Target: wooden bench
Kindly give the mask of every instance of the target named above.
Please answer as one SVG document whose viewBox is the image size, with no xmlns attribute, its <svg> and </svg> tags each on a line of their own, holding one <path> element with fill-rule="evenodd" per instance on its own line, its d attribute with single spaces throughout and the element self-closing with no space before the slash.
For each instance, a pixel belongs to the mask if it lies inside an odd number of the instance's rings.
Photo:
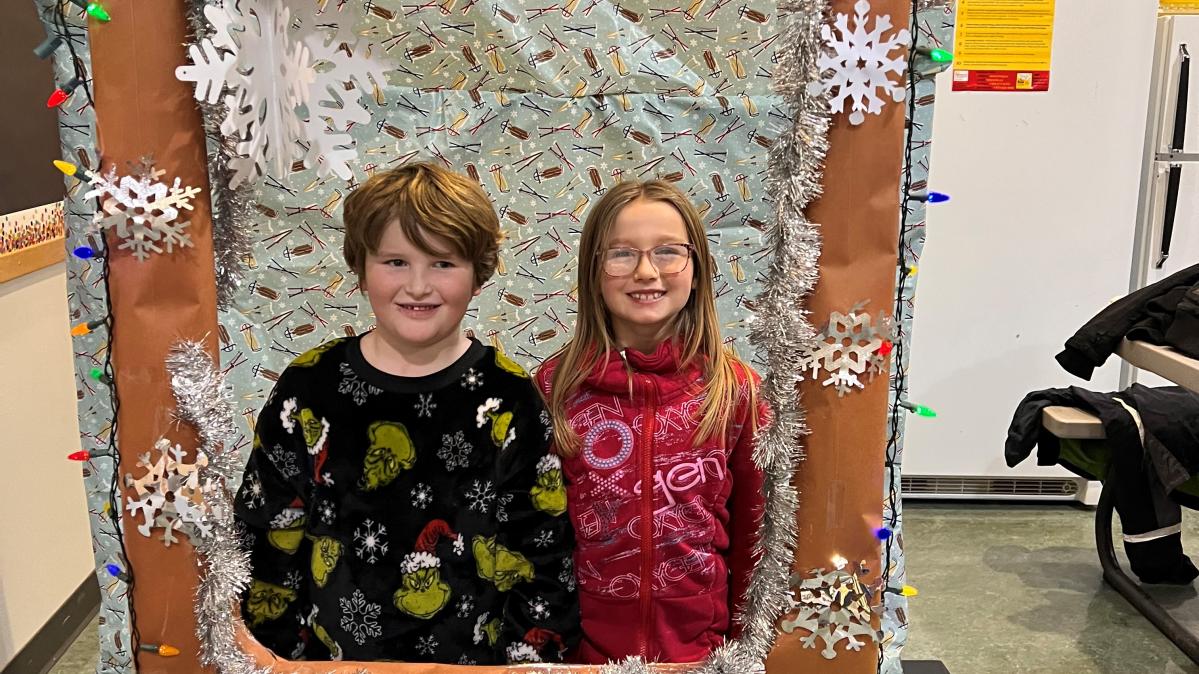
<svg viewBox="0 0 1199 674">
<path fill-rule="evenodd" d="M 1112 517 L 1114 509 L 1114 489 L 1107 489 L 1116 475 L 1110 473 L 1105 483 L 1096 512 L 1095 530 L 1096 542 L 1105 581 L 1124 597 L 1194 662 L 1199 663 L 1199 637 L 1182 626 L 1135 581 L 1122 570 L 1117 559 L 1112 534 Z M 1199 360 L 1189 358 L 1166 347 L 1125 340 L 1116 351 L 1117 355 L 1136 367 L 1152 372 L 1190 390 L 1199 392 Z M 1053 406 L 1043 409 L 1042 426 L 1057 437 L 1082 440 L 1102 440 L 1105 436 L 1101 420 L 1089 412 L 1072 407 Z"/>
</svg>

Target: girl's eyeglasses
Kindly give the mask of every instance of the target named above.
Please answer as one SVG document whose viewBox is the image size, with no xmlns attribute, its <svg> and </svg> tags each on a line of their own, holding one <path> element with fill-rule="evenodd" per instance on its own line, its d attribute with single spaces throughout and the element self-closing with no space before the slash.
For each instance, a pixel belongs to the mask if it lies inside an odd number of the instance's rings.
<svg viewBox="0 0 1199 674">
<path fill-rule="evenodd" d="M 610 248 L 602 252 L 602 267 L 605 274 L 612 277 L 623 277 L 634 273 L 643 255 L 648 253 L 651 263 L 661 275 L 674 275 L 686 270 L 695 247 L 687 243 L 676 243 L 659 245 L 647 250 L 628 247 Z"/>
</svg>

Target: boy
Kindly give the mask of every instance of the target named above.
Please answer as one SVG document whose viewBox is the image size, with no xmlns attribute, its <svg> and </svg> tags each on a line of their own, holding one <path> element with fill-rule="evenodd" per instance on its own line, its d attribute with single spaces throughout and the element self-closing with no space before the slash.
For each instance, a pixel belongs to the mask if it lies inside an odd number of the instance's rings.
<svg viewBox="0 0 1199 674">
<path fill-rule="evenodd" d="M 479 665 L 559 660 L 578 638 L 578 611 L 571 557 L 573 545 L 559 460 L 549 453 L 550 421 L 525 371 L 498 351 L 462 334 L 461 319 L 496 267 L 500 224 L 487 197 L 475 182 L 431 164 L 417 163 L 372 176 L 346 199 L 344 256 L 371 304 L 378 327 L 364 335 L 330 341 L 300 356 L 282 373 L 259 418 L 254 445 L 237 499 L 236 515 L 246 528 L 253 572 L 242 613 L 251 633 L 280 656 L 295 659 L 397 660 Z"/>
</svg>

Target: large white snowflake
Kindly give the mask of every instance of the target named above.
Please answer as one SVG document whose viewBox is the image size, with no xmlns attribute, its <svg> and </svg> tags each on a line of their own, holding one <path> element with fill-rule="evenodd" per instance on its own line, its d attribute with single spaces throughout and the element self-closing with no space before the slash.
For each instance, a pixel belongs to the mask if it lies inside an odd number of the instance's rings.
<svg viewBox="0 0 1199 674">
<path fill-rule="evenodd" d="M 340 622 L 340 627 L 352 636 L 357 644 L 364 645 L 368 637 L 377 637 L 381 635 L 381 628 L 377 621 L 381 611 L 381 605 L 374 603 L 368 603 L 361 590 L 356 589 L 348 599 L 344 597 L 339 598 L 339 603 L 342 615 Z"/>
<path fill-rule="evenodd" d="M 227 112 L 221 128 L 223 134 L 236 137 L 239 156 L 231 160 L 231 187 L 269 172 L 283 178 L 293 160 L 300 159 L 321 176 L 335 174 L 344 179 L 353 177 L 348 162 L 358 156 L 347 130 L 351 124 L 370 121 L 370 113 L 361 105 L 361 95 L 369 95 L 384 83 L 385 66 L 369 55 L 366 42 L 356 35 L 349 20 L 336 21 L 336 30 L 330 34 L 328 18 L 309 13 L 317 9 L 313 3 L 297 3 L 294 13 L 285 0 L 225 0 L 205 7 L 205 15 L 213 28 L 213 34 L 188 48 L 192 64 L 176 68 L 178 79 L 196 83 L 195 99 L 212 104 L 224 102 Z"/>
<path fill-rule="evenodd" d="M 862 124 L 866 113 L 880 114 L 885 103 L 879 92 L 897 102 L 904 100 L 906 93 L 902 75 L 908 65 L 902 49 L 909 44 L 910 34 L 907 29 L 900 29 L 887 37 L 883 37 L 892 27 L 890 15 L 874 15 L 873 29 L 867 30 L 870 8 L 869 0 L 859 0 L 854 5 L 853 28 L 849 26 L 850 18 L 847 14 L 837 13 L 833 26 L 826 24 L 822 26 L 822 37 L 828 49 L 819 56 L 817 64 L 826 77 L 809 85 L 809 93 L 830 95 L 830 108 L 835 112 L 845 112 L 846 102 L 850 103 L 849 120 L 852 125 Z M 890 56 L 895 50 L 901 50 L 897 57 Z M 890 79 L 892 74 L 899 76 L 897 81 Z"/>
<path fill-rule="evenodd" d="M 357 544 L 356 551 L 357 556 L 373 564 L 382 556 L 387 553 L 388 545 L 386 538 L 386 528 L 382 523 L 377 524 L 367 518 L 354 532 L 354 540 Z"/>
<path fill-rule="evenodd" d="M 140 534 L 149 537 L 153 528 L 163 528 L 162 540 L 166 546 L 179 542 L 174 533 L 180 532 L 190 536 L 208 536 L 211 532 L 210 512 L 204 501 L 204 495 L 213 493 L 218 487 L 208 478 L 201 484 L 198 470 L 208 464 L 207 456 L 199 451 L 195 463 L 185 463 L 186 452 L 178 444 L 174 445 L 164 438 L 157 442 L 154 448 L 160 455 L 152 464 L 150 452 L 139 456 L 138 466 L 144 469 L 144 474 L 137 478 L 130 474 L 126 474 L 125 485 L 136 493 L 127 497 L 126 509 L 135 517 L 140 516 L 144 520 L 137 527 Z"/>
<path fill-rule="evenodd" d="M 185 221 L 178 221 L 180 209 L 193 210 L 191 199 L 201 192 L 195 187 L 180 188 L 180 179 L 176 178 L 170 187 L 156 180 L 164 173 L 147 166 L 141 175 L 117 177 L 115 169 L 110 169 L 106 175 L 93 174 L 91 181 L 92 189 L 84 194 L 84 199 L 100 198 L 100 208 L 93 216 L 93 226 L 99 230 L 111 229 L 122 242 L 117 248 L 130 250 L 139 261 L 144 261 L 153 253 L 172 252 L 175 246 L 183 247 L 192 246 L 189 234 L 184 231 L 189 223 Z"/>
<path fill-rule="evenodd" d="M 883 372 L 886 356 L 892 339 L 893 323 L 890 318 L 880 314 L 876 324 L 868 313 L 859 313 L 856 307 L 847 314 L 833 312 L 830 317 L 829 324 L 816 341 L 814 349 L 802 354 L 799 364 L 800 371 L 809 370 L 814 378 L 822 369 L 829 375 L 821 384 L 836 387 L 840 397 L 855 388 L 864 388 L 860 376 L 865 375 L 871 378 Z"/>
</svg>

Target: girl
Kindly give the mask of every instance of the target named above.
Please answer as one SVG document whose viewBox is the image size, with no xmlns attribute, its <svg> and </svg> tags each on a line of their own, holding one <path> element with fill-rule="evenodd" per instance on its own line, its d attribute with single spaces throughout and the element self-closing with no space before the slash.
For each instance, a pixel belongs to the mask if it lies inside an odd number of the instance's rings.
<svg viewBox="0 0 1199 674">
<path fill-rule="evenodd" d="M 622 182 L 606 193 L 589 214 L 581 236 L 578 275 L 578 312 L 575 337 L 541 367 L 536 375 L 553 417 L 555 446 L 568 481 L 568 507 L 578 540 L 574 555 L 583 633 L 575 661 L 591 664 L 633 656 L 661 662 L 698 662 L 730 635 L 730 616 L 744 596 L 760 517 L 762 476 L 752 459 L 754 432 L 760 415 L 756 400 L 757 374 L 722 346 L 712 284 L 713 266 L 702 220 L 684 194 L 666 181 Z"/>
</svg>

